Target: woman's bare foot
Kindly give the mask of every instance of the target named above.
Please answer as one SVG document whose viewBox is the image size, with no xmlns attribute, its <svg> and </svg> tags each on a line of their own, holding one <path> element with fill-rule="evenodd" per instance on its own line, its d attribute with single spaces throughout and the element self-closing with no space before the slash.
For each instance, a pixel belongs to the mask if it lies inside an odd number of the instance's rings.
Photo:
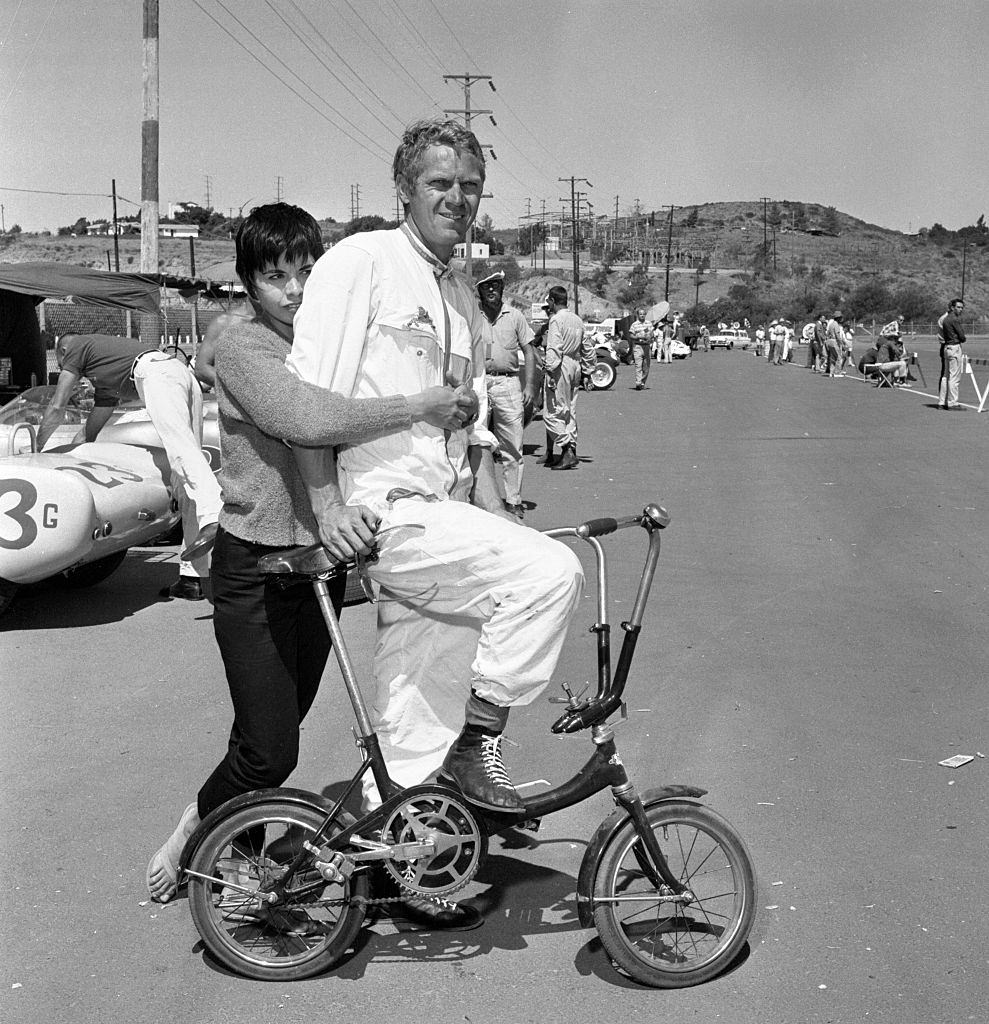
<svg viewBox="0 0 989 1024">
<path fill-rule="evenodd" d="M 168 902 L 177 892 L 177 875 L 179 859 L 186 842 L 200 822 L 197 804 L 193 803 L 185 809 L 173 833 L 151 859 L 147 867 L 146 879 L 148 892 L 152 900 L 162 903 Z"/>
</svg>

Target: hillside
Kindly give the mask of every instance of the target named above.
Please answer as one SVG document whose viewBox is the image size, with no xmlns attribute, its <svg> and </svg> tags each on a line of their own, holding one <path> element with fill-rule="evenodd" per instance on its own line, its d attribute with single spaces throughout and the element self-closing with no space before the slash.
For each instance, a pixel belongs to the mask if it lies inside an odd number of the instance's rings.
<svg viewBox="0 0 989 1024">
<path fill-rule="evenodd" d="M 934 232 L 910 236 L 871 224 L 819 204 L 779 201 L 764 208 L 760 202 L 701 203 L 674 211 L 670 298 L 675 307 L 692 308 L 696 297 L 707 308 L 726 298 L 734 286 L 744 282 L 748 293 L 755 290 L 781 312 L 801 305 L 801 300 L 842 304 L 873 289 L 899 300 L 900 296 L 914 300 L 917 309 L 908 315 L 928 317 L 960 291 L 963 259 L 965 264 L 965 297 L 970 314 L 980 317 L 989 311 L 989 238 L 983 234 L 963 249 L 956 239 L 938 240 Z M 599 311 L 603 317 L 624 307 L 618 296 L 627 284 L 632 263 L 650 254 L 650 299 L 663 299 L 668 226 L 662 211 L 655 212 L 651 226 L 648 211 L 633 219 L 599 220 L 581 260 L 581 312 Z M 107 269 L 113 264 L 113 242 L 109 237 L 0 236 L 0 262 L 53 261 Z M 520 303 L 538 300 L 553 283 L 573 284 L 566 254 L 545 275 L 529 267 L 529 256 L 517 257 L 523 278 L 511 288 Z M 179 276 L 191 273 L 189 240 L 160 239 L 161 271 Z M 195 239 L 195 267 L 200 273 L 211 265 L 234 258 L 233 241 Z M 604 251 L 624 251 L 627 264 L 618 263 L 607 282 L 589 280 Z M 119 239 L 121 271 L 136 271 L 140 263 L 140 240 L 132 236 Z M 495 232 L 510 255 L 517 237 L 516 230 L 500 229 Z M 693 268 L 699 264 L 709 268 L 698 280 Z M 763 253 L 764 213 L 769 253 Z"/>
</svg>

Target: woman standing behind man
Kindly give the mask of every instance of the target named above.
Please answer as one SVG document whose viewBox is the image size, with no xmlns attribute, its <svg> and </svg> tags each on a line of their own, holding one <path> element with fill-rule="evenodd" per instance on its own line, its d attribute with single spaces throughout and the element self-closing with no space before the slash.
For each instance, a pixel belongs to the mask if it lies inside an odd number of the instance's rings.
<svg viewBox="0 0 989 1024">
<path fill-rule="evenodd" d="M 177 864 L 186 841 L 204 816 L 233 797 L 257 789 L 282 785 L 297 765 L 300 726 L 314 700 L 330 649 L 329 637 L 311 586 L 306 581 L 285 586 L 258 573 L 258 558 L 274 550 L 320 542 L 340 561 L 370 551 L 378 519 L 367 508 L 344 505 L 336 484 L 333 446 L 404 429 L 421 420 L 444 429 L 459 429 L 469 397 L 448 387 L 433 387 L 417 395 L 353 400 L 299 380 L 283 365 L 292 347 L 294 318 L 312 267 L 323 251 L 319 225 L 299 207 L 278 203 L 255 208 L 236 235 L 237 271 L 251 300 L 254 317 L 233 323 L 216 342 L 216 370 L 222 465 L 220 476 L 223 498 L 211 569 L 214 603 L 214 630 L 226 673 L 235 716 L 226 753 L 146 869 L 148 891 L 154 901 L 167 902 L 177 890 Z M 319 450 L 322 468 L 317 480 L 307 488 L 297 468 L 292 446 Z M 342 604 L 345 578 L 330 582 L 331 597 L 338 612 Z M 320 530 L 312 507 L 322 509 Z"/>
</svg>

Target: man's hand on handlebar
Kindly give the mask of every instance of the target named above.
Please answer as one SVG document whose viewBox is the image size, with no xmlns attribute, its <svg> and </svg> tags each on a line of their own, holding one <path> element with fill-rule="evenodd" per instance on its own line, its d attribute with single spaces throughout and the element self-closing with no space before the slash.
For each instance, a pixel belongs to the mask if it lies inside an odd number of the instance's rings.
<svg viewBox="0 0 989 1024">
<path fill-rule="evenodd" d="M 467 384 L 455 388 L 448 386 L 434 386 L 416 395 L 408 396 L 408 402 L 413 422 L 422 421 L 439 428 L 449 430 L 460 430 L 473 423 L 477 416 L 478 408 L 478 397 Z"/>
<path fill-rule="evenodd" d="M 334 559 L 341 561 L 348 561 L 359 555 L 369 555 L 375 547 L 375 534 L 380 522 L 379 517 L 365 506 L 353 506 L 340 504 L 331 506 L 324 510 L 319 522 L 319 531 L 320 541 Z"/>
</svg>

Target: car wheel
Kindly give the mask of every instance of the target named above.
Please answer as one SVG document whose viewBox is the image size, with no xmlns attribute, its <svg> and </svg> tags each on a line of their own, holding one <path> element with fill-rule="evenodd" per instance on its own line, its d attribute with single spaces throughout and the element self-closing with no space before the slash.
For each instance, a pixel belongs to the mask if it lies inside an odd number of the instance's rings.
<svg viewBox="0 0 989 1024">
<path fill-rule="evenodd" d="M 729 342 L 726 347 L 729 351 L 730 350 L 733 348 L 733 343 Z"/>
<path fill-rule="evenodd" d="M 595 365 L 590 375 L 590 379 L 594 390 L 606 390 L 611 388 L 615 382 L 616 378 L 616 371 L 614 366 L 608 361 L 601 359 Z"/>
</svg>

